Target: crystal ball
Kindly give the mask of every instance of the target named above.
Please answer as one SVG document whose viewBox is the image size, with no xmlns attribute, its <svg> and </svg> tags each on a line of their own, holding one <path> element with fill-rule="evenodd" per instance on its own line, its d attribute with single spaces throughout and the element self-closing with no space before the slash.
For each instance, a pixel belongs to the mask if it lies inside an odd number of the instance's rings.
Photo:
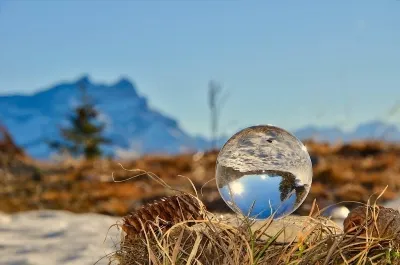
<svg viewBox="0 0 400 265">
<path fill-rule="evenodd" d="M 281 128 L 270 125 L 260 125 L 246 128 L 233 135 L 225 144 L 219 152 L 216 165 L 216 180 L 219 193 L 228 206 L 235 212 L 246 216 L 252 219 L 266 219 L 270 217 L 277 219 L 281 218 L 294 212 L 304 201 L 310 190 L 312 179 L 312 165 L 310 156 L 304 144 L 292 134 Z"/>
</svg>

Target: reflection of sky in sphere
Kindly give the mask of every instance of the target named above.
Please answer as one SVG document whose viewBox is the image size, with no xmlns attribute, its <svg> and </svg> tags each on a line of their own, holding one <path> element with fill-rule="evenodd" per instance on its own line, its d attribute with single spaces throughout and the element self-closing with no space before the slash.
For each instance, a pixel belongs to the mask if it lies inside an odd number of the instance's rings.
<svg viewBox="0 0 400 265">
<path fill-rule="evenodd" d="M 246 175 L 237 179 L 229 184 L 224 186 L 220 190 L 221 195 L 226 202 L 230 201 L 234 203 L 244 215 L 258 219 L 263 219 L 267 218 L 275 212 L 275 218 L 281 217 L 295 208 L 296 198 L 296 194 L 293 192 L 282 204 L 281 197 L 281 193 L 279 188 L 283 178 L 279 176 L 271 176 L 264 174 L 262 175 Z M 230 187 L 232 193 L 228 192 Z"/>
</svg>

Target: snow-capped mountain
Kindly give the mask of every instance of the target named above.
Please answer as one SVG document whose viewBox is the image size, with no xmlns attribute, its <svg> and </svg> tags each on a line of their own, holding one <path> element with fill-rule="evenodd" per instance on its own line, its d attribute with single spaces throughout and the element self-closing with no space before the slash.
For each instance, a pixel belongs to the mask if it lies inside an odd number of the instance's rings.
<svg viewBox="0 0 400 265">
<path fill-rule="evenodd" d="M 47 140 L 60 140 L 59 128 L 68 124 L 67 117 L 71 114 L 71 110 L 79 103 L 79 84 L 86 84 L 87 91 L 100 113 L 100 117 L 106 124 L 105 136 L 112 140 L 112 144 L 103 148 L 106 154 L 122 157 L 130 157 L 146 153 L 167 153 L 172 154 L 187 151 L 204 150 L 212 146 L 207 138 L 200 136 L 193 136 L 184 131 L 176 120 L 152 108 L 148 104 L 147 99 L 139 94 L 134 84 L 127 79 L 122 79 L 111 85 L 93 83 L 87 75 L 73 82 L 65 82 L 50 88 L 43 90 L 32 95 L 22 95 L 0 96 L 0 123 L 4 124 L 10 132 L 19 146 L 23 147 L 28 154 L 36 158 L 45 159 L 50 157 L 51 151 L 46 143 Z M 380 139 L 392 141 L 400 141 L 400 130 L 395 126 L 379 121 L 373 121 L 359 125 L 354 131 L 345 132 L 335 127 L 322 127 L 308 126 L 293 132 L 297 137 L 303 140 L 312 138 L 321 141 L 334 142 L 339 140 L 344 141 L 367 139 Z M 220 147 L 224 144 L 228 137 L 222 137 L 217 142 Z"/>
<path fill-rule="evenodd" d="M 106 123 L 105 136 L 112 140 L 112 145 L 103 147 L 106 153 L 120 155 L 126 154 L 158 152 L 163 153 L 175 153 L 186 151 L 203 149 L 209 147 L 209 142 L 205 139 L 188 135 L 179 125 L 177 121 L 149 107 L 147 99 L 139 95 L 134 84 L 125 78 L 111 85 L 95 84 L 86 76 L 74 82 L 66 82 L 31 95 L 0 96 L 0 120 L 6 126 L 20 146 L 24 147 L 28 154 L 36 158 L 49 158 L 51 151 L 45 141 L 60 139 L 59 128 L 68 124 L 66 118 L 71 114 L 71 110 L 79 103 L 79 84 L 85 83 L 88 92 L 100 114 L 100 119 Z"/>
</svg>

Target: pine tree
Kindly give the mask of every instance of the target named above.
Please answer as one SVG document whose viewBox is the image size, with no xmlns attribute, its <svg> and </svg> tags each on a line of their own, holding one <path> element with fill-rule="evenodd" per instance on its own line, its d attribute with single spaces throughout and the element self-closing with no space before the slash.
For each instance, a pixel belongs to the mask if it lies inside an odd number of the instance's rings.
<svg viewBox="0 0 400 265">
<path fill-rule="evenodd" d="M 50 147 L 51 147 L 60 151 L 66 151 L 74 155 L 83 155 L 88 159 L 92 159 L 102 155 L 100 145 L 105 144 L 109 144 L 110 140 L 102 136 L 102 134 L 105 128 L 105 124 L 100 122 L 98 119 L 99 114 L 95 108 L 93 103 L 87 93 L 85 84 L 80 84 L 79 86 L 81 94 L 81 104 L 74 109 L 74 113 L 69 118 L 71 126 L 66 128 L 60 128 L 61 134 L 65 141 L 63 142 L 50 142 Z"/>
</svg>

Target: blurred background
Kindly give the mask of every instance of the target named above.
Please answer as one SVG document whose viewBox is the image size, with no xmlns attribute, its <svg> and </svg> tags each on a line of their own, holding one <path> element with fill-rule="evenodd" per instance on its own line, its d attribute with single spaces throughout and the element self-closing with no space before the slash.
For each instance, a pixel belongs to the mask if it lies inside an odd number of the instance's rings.
<svg viewBox="0 0 400 265">
<path fill-rule="evenodd" d="M 343 202 L 326 213 L 342 218 L 357 204 L 348 201 L 366 202 L 377 196 L 387 187 L 380 202 L 397 208 L 400 188 L 400 2 L 366 0 L 344 1 L 243 1 L 239 0 L 203 1 L 67 1 L 14 1 L 0 0 L 0 210 L 4 226 L 13 223 L 13 215 L 32 210 L 65 210 L 75 213 L 96 213 L 119 217 L 132 211 L 144 203 L 174 193 L 149 178 L 150 171 L 177 189 L 193 192 L 189 178 L 198 190 L 215 176 L 215 163 L 219 148 L 237 131 L 251 125 L 272 124 L 288 130 L 305 142 L 312 158 L 314 174 L 311 192 L 296 214 L 308 214 L 315 197 L 320 208 Z M 215 180 L 203 187 L 202 199 L 210 211 L 229 212 L 216 189 Z M 8 264 L 37 264 L 29 254 L 28 263 L 3 263 Z M 56 256 L 50 264 L 64 264 Z M 133 180 L 115 183 L 133 176 Z M 123 168 L 143 171 L 128 171 Z"/>
</svg>

